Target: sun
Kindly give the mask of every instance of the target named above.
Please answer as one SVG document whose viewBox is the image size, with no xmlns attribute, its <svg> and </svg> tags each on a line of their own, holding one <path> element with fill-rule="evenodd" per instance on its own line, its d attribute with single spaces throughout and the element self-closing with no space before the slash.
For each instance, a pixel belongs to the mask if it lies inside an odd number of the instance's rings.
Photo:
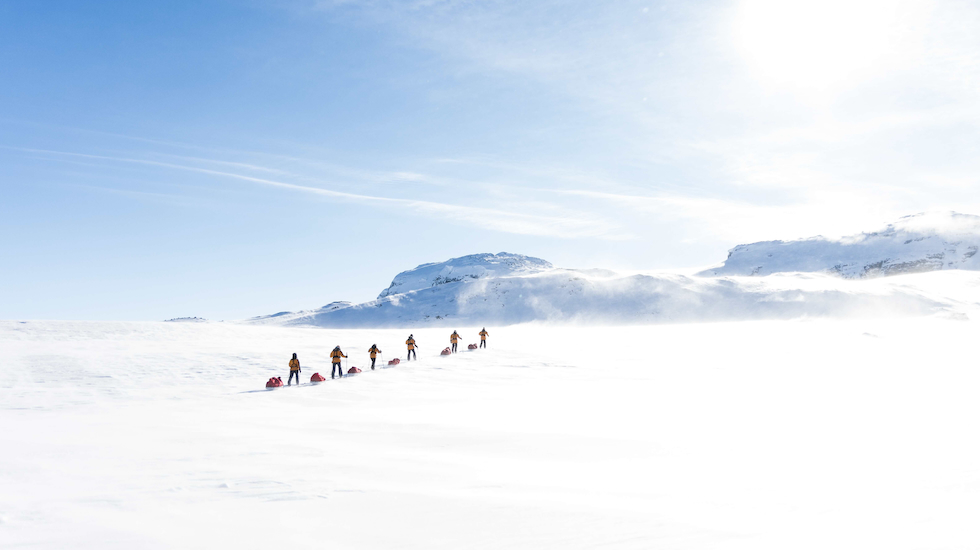
<svg viewBox="0 0 980 550">
<path fill-rule="evenodd" d="M 743 0 L 738 8 L 735 20 L 735 38 L 738 50 L 758 77 L 769 85 L 818 93 L 827 91 L 871 71 L 900 45 L 896 39 L 901 31 L 901 16 L 906 13 L 900 0 L 833 0 L 811 1 L 777 0 Z"/>
</svg>

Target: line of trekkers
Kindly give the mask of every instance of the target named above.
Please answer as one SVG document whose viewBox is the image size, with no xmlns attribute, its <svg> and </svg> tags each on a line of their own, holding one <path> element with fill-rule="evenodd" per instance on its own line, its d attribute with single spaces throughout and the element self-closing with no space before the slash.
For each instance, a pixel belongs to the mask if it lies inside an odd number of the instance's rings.
<svg viewBox="0 0 980 550">
<path fill-rule="evenodd" d="M 341 365 L 342 359 L 347 358 L 340 346 L 336 346 L 330 354 L 332 366 L 331 380 L 338 376 L 343 377 L 344 371 Z M 298 385 L 300 382 L 301 366 L 297 354 L 293 353 L 289 363 L 290 372 L 287 385 L 291 385 L 294 376 Z M 462 337 L 454 330 L 450 337 L 451 346 L 444 349 L 440 354 L 447 355 L 457 352 L 457 346 Z M 408 362 L 413 358 L 417 359 L 416 351 L 419 347 L 411 333 L 405 343 L 408 351 L 407 358 Z M 368 350 L 371 361 L 371 369 L 375 370 L 376 359 L 382 352 L 376 345 L 372 345 Z M 280 377 L 274 377 L 267 382 L 266 387 L 278 387 L 283 385 Z M 485 349 L 488 333 L 484 327 L 479 333 L 481 339 L 479 347 Z M 317 382 L 326 380 L 319 373 L 315 373 L 310 382 Z M 348 369 L 348 374 L 354 374 L 362 371 L 357 366 Z M 396 365 L 401 361 L 397 357 L 387 364 Z M 477 349 L 477 345 L 469 344 L 469 349 Z"/>
</svg>

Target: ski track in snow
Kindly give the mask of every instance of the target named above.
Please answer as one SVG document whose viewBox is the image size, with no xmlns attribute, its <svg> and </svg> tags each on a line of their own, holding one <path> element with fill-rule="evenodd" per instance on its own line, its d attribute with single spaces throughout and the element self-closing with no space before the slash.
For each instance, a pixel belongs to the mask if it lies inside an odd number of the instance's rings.
<svg viewBox="0 0 980 550">
<path fill-rule="evenodd" d="M 0 547 L 5 548 L 523 548 L 903 548 L 974 547 L 980 542 L 974 524 L 980 512 L 980 444 L 973 435 L 980 412 L 980 372 L 976 367 L 976 323 L 931 317 L 911 319 L 775 321 L 595 328 L 530 325 L 490 328 L 489 349 L 440 357 L 451 329 L 415 330 L 420 360 L 350 378 L 265 391 L 268 377 L 287 374 L 290 354 L 298 352 L 306 383 L 313 372 L 330 373 L 329 351 L 339 343 L 362 369 L 368 364 L 366 348 L 377 342 L 387 360 L 404 355 L 406 330 L 342 330 L 207 323 L 0 322 Z M 480 327 L 456 327 L 471 344 Z"/>
</svg>

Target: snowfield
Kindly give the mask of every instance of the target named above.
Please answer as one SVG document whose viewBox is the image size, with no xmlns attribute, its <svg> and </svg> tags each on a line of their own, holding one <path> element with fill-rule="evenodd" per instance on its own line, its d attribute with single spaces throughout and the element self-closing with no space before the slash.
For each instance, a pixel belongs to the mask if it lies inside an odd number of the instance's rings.
<svg viewBox="0 0 980 550">
<path fill-rule="evenodd" d="M 386 360 L 403 354 L 408 330 L 348 330 L 215 323 L 0 322 L 0 548 L 82 548 L 374 548 L 445 549 L 476 548 L 713 548 L 717 549 L 974 548 L 980 545 L 980 441 L 974 436 L 980 412 L 977 328 L 974 280 L 943 279 L 964 291 L 955 316 L 944 313 L 915 318 L 809 319 L 596 328 L 530 324 L 490 327 L 489 349 L 438 357 L 453 328 L 475 343 L 480 326 L 414 330 L 421 360 L 336 381 L 266 391 L 263 383 L 273 375 L 287 376 L 287 360 L 296 351 L 303 363 L 303 379 L 329 371 L 328 352 L 338 343 L 352 356 L 350 365 L 366 366 L 368 346 L 377 342 Z"/>
</svg>

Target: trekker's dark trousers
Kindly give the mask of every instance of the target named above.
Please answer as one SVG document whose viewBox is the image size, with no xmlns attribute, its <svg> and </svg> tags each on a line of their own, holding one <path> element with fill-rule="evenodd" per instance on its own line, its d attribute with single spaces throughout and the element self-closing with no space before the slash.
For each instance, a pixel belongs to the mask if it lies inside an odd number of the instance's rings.
<svg viewBox="0 0 980 550">
<path fill-rule="evenodd" d="M 481 348 L 485 348 L 486 346 L 486 342 L 485 340 L 481 340 L 480 346 Z"/>
<path fill-rule="evenodd" d="M 452 343 L 452 352 L 455 353 L 456 353 L 457 349 L 457 343 Z"/>
<path fill-rule="evenodd" d="M 417 357 L 414 349 L 410 349 L 409 351 L 408 349 L 408 355 L 407 360 L 411 360 L 412 357 L 415 356 Z"/>
<path fill-rule="evenodd" d="M 299 373 L 299 371 L 291 371 L 288 380 L 288 384 L 286 385 L 291 385 L 291 381 L 295 375 L 296 381 L 297 379 L 297 384 L 300 384 Z"/>
<path fill-rule="evenodd" d="M 376 358 L 371 358 L 371 369 L 374 370 L 375 370 L 375 364 Z"/>
<path fill-rule="evenodd" d="M 343 377 L 343 370 L 341 364 L 342 363 L 333 363 L 332 368 L 331 374 L 331 378 L 333 379 L 335 374 L 337 374 L 341 377 Z"/>
</svg>

